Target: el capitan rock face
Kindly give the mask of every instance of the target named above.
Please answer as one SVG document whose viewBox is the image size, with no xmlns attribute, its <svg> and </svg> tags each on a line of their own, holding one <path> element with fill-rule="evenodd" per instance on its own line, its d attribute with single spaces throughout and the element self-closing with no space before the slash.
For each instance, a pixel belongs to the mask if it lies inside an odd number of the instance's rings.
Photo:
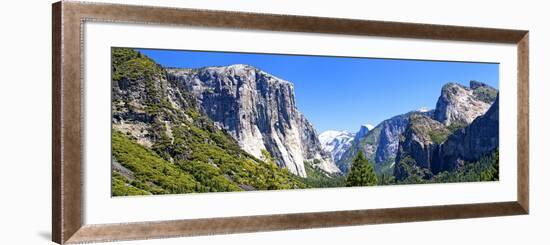
<svg viewBox="0 0 550 245">
<path fill-rule="evenodd" d="M 116 48 L 112 53 L 112 117 L 111 153 L 112 161 L 112 196 L 171 194 L 202 192 L 220 192 L 303 188 L 307 186 L 288 171 L 278 167 L 269 159 L 262 161 L 242 150 L 235 139 L 200 111 L 199 105 L 193 95 L 167 78 L 166 70 L 146 56 L 132 49 Z"/>
<path fill-rule="evenodd" d="M 175 82 L 183 88 L 189 91 L 196 97 L 203 112 L 216 123 L 225 129 L 236 139 L 243 150 L 261 159 L 265 157 L 261 150 L 266 150 L 276 159 L 279 166 L 285 167 L 295 174 L 305 177 L 304 161 L 310 161 L 314 165 L 329 173 L 340 173 L 339 169 L 335 165 L 329 153 L 323 150 L 314 128 L 296 107 L 293 84 L 248 65 L 234 65 L 223 67 L 209 67 L 198 69 L 167 69 L 168 79 Z"/>
</svg>

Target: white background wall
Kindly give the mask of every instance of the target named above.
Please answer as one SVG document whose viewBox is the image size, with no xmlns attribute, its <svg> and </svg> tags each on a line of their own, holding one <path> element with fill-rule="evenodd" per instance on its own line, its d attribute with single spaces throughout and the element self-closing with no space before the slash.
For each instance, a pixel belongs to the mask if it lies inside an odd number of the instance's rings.
<svg viewBox="0 0 550 245">
<path fill-rule="evenodd" d="M 255 1 L 237 0 L 220 1 L 212 0 L 181 1 L 169 0 L 115 1 L 109 2 L 161 5 L 181 7 L 337 17 L 397 21 L 523 29 L 530 30 L 531 66 L 531 214 L 527 216 L 506 217 L 366 226 L 212 236 L 143 241 L 121 242 L 116 244 L 281 244 L 289 243 L 324 244 L 368 243 L 375 244 L 519 244 L 548 244 L 550 209 L 549 176 L 550 168 L 546 158 L 549 134 L 550 70 L 550 25 L 544 23 L 550 20 L 545 1 L 442 1 L 406 0 L 364 1 L 340 0 L 336 1 L 270 0 Z M 51 1 L 6 1 L 0 9 L 1 26 L 0 51 L 1 73 L 0 82 L 0 191 L 2 195 L 0 203 L 0 244 L 50 244 L 51 174 L 51 63 Z"/>
</svg>

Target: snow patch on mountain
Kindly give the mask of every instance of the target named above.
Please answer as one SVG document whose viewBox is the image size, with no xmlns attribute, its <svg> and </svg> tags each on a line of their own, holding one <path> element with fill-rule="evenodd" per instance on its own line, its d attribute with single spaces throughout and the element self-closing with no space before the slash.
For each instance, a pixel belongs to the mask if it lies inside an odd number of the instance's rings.
<svg viewBox="0 0 550 245">
<path fill-rule="evenodd" d="M 330 153 L 334 161 L 338 161 L 351 145 L 355 135 L 346 131 L 329 130 L 320 134 L 318 137 L 322 147 L 322 149 Z"/>
<path fill-rule="evenodd" d="M 375 127 L 371 124 L 363 124 L 365 125 L 361 125 L 363 126 L 369 130 L 369 131 L 373 129 Z"/>
<path fill-rule="evenodd" d="M 421 112 L 422 113 L 430 111 L 430 109 L 426 107 L 422 107 L 418 109 L 417 108 L 417 112 Z"/>
</svg>

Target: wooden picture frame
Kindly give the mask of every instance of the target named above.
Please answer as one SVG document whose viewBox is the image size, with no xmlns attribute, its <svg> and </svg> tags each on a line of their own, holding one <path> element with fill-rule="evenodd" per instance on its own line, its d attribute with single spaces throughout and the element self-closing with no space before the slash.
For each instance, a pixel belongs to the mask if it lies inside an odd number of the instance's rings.
<svg viewBox="0 0 550 245">
<path fill-rule="evenodd" d="M 529 209 L 529 31 L 390 22 L 248 13 L 121 5 L 71 2 L 59 2 L 53 4 L 52 24 L 53 28 L 52 43 L 53 111 L 52 188 L 52 240 L 60 244 L 186 236 L 326 227 L 481 217 L 528 214 Z M 359 210 L 236 217 L 93 225 L 84 225 L 82 209 L 82 155 L 81 120 L 83 116 L 81 108 L 81 43 L 82 24 L 91 20 L 171 25 L 232 28 L 260 30 L 374 36 L 441 40 L 455 40 L 473 42 L 504 43 L 517 45 L 517 111 L 517 201 L 507 202 Z"/>
</svg>

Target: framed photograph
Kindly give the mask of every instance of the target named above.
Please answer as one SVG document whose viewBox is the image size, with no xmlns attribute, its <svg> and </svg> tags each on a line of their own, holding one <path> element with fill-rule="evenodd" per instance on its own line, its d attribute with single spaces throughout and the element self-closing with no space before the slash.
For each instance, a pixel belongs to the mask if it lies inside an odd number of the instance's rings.
<svg viewBox="0 0 550 245">
<path fill-rule="evenodd" d="M 53 240 L 61 244 L 341 226 L 529 214 L 528 31 L 344 19 L 73 2 L 53 3 Z"/>
</svg>

